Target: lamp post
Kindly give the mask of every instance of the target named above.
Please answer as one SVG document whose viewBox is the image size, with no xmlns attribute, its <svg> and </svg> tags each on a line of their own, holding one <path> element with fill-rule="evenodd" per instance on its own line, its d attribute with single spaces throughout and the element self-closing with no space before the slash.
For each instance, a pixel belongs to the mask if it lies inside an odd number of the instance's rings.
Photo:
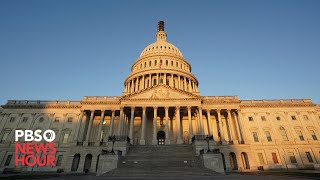
<svg viewBox="0 0 320 180">
<path fill-rule="evenodd" d="M 209 136 L 207 134 L 206 139 L 208 147 L 208 148 L 207 152 L 211 152 L 210 148 L 209 147 Z"/>
<path fill-rule="evenodd" d="M 115 154 L 114 149 L 114 144 L 116 139 L 114 135 L 113 137 L 111 137 L 113 145 L 112 146 L 112 151 L 111 149 L 110 153 Z"/>
</svg>

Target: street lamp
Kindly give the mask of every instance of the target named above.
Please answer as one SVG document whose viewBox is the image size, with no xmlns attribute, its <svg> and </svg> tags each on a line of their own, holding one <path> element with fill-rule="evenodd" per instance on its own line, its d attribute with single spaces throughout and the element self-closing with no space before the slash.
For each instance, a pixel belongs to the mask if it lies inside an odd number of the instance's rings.
<svg viewBox="0 0 320 180">
<path fill-rule="evenodd" d="M 208 148 L 207 152 L 211 152 L 210 148 L 209 147 L 209 136 L 207 134 L 206 139 L 208 147 Z"/>
<path fill-rule="evenodd" d="M 114 149 L 114 144 L 116 140 L 115 134 L 114 136 L 110 137 L 112 141 L 113 145 L 112 146 L 112 151 L 111 149 L 110 153 L 115 154 Z"/>
</svg>

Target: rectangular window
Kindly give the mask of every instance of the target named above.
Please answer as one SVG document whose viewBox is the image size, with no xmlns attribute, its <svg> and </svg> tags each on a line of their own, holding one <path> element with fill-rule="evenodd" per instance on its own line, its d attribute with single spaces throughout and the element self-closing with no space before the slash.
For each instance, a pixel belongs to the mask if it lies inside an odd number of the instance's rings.
<svg viewBox="0 0 320 180">
<path fill-rule="evenodd" d="M 269 131 L 265 131 L 265 132 L 268 142 L 272 142 L 272 140 L 271 135 Z"/>
<path fill-rule="evenodd" d="M 24 117 L 22 122 L 27 122 L 28 121 L 28 117 Z"/>
<path fill-rule="evenodd" d="M 290 162 L 293 163 L 297 163 L 296 159 L 294 155 L 294 153 L 290 152 L 288 153 L 290 160 Z"/>
<path fill-rule="evenodd" d="M 265 164 L 264 160 L 263 155 L 262 153 L 258 153 L 258 157 L 260 162 L 260 164 Z"/>
<path fill-rule="evenodd" d="M 303 119 L 305 120 L 309 120 L 309 119 L 307 115 L 303 115 Z"/>
<path fill-rule="evenodd" d="M 261 116 L 261 120 L 264 121 L 266 121 L 266 117 L 265 116 Z"/>
<path fill-rule="evenodd" d="M 258 136 L 256 132 L 251 133 L 253 134 L 254 143 L 255 142 L 259 142 Z"/>
<path fill-rule="evenodd" d="M 274 164 L 278 164 L 279 162 L 278 161 L 277 154 L 276 153 L 272 153 L 272 157 Z"/>
<path fill-rule="evenodd" d="M 73 118 L 72 117 L 68 117 L 67 123 L 68 122 L 72 122 L 73 120 Z"/>
<path fill-rule="evenodd" d="M 10 122 L 14 122 L 15 121 L 15 117 L 11 117 L 10 120 Z"/>
<path fill-rule="evenodd" d="M 6 141 L 8 136 L 10 132 L 6 131 L 6 133 L 5 131 L 2 137 L 2 141 Z"/>
<path fill-rule="evenodd" d="M 65 135 L 64 133 L 63 142 L 61 143 L 65 144 L 68 143 L 69 134 L 67 132 Z"/>
<path fill-rule="evenodd" d="M 63 155 L 58 155 L 56 163 L 56 166 L 61 166 L 62 162 Z"/>
<path fill-rule="evenodd" d="M 304 141 L 304 137 L 301 130 L 297 130 L 296 132 L 299 137 L 300 141 Z"/>
<path fill-rule="evenodd" d="M 9 166 L 12 158 L 14 156 L 12 155 L 8 155 L 6 160 L 4 166 Z"/>
<path fill-rule="evenodd" d="M 295 116 L 291 116 L 291 118 L 292 120 L 296 120 L 296 117 Z"/>
<path fill-rule="evenodd" d="M 315 140 L 316 142 L 317 138 L 317 137 L 314 130 L 310 130 L 310 133 L 314 141 Z"/>
<path fill-rule="evenodd" d="M 310 152 L 306 152 L 306 156 L 307 156 L 309 162 L 312 163 L 313 163 L 313 160 L 311 155 Z"/>
<path fill-rule="evenodd" d="M 249 116 L 251 117 L 248 117 L 249 122 L 250 121 L 253 121 L 253 117 Z"/>
</svg>

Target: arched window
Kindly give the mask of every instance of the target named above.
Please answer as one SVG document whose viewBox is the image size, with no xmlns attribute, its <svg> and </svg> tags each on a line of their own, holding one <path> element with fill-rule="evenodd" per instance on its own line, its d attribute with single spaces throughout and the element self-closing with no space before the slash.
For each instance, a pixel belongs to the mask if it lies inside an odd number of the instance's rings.
<svg viewBox="0 0 320 180">
<path fill-rule="evenodd" d="M 157 66 L 157 60 L 155 60 L 155 66 Z"/>
<path fill-rule="evenodd" d="M 166 66 L 168 66 L 168 60 L 166 60 Z"/>
<path fill-rule="evenodd" d="M 71 171 L 77 171 L 78 169 L 79 164 L 80 160 L 80 154 L 75 154 L 73 158 L 71 169 Z"/>
<path fill-rule="evenodd" d="M 176 62 L 176 67 L 178 67 L 178 62 Z"/>
<path fill-rule="evenodd" d="M 140 66 L 140 69 L 142 69 L 142 63 Z"/>
<path fill-rule="evenodd" d="M 156 79 L 154 79 L 154 83 L 152 84 L 156 85 Z"/>
<path fill-rule="evenodd" d="M 83 171 L 85 172 L 89 172 L 91 166 L 92 158 L 92 154 L 87 154 L 85 157 L 85 159 Z"/>
<path fill-rule="evenodd" d="M 146 68 L 146 61 L 144 64 L 144 68 Z"/>
<path fill-rule="evenodd" d="M 282 137 L 283 141 L 288 141 L 288 137 L 286 132 L 284 128 L 282 127 L 280 127 L 280 133 Z"/>
<path fill-rule="evenodd" d="M 62 144 L 67 144 L 69 142 L 69 138 L 71 133 L 71 129 L 64 129 L 62 135 L 61 139 L 62 138 L 61 142 L 62 140 Z"/>
<path fill-rule="evenodd" d="M 171 61 L 171 66 L 173 66 L 173 61 Z"/>
<path fill-rule="evenodd" d="M 151 61 L 149 61 L 149 67 L 151 67 Z"/>
</svg>

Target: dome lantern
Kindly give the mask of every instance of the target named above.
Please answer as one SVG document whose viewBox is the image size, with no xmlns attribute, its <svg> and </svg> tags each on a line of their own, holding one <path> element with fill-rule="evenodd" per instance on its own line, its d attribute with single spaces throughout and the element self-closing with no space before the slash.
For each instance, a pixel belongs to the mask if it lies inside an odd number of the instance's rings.
<svg viewBox="0 0 320 180">
<path fill-rule="evenodd" d="M 157 41 L 166 41 L 166 36 L 167 36 L 164 30 L 164 21 L 159 21 L 158 24 L 158 30 L 156 35 L 157 39 Z"/>
</svg>

